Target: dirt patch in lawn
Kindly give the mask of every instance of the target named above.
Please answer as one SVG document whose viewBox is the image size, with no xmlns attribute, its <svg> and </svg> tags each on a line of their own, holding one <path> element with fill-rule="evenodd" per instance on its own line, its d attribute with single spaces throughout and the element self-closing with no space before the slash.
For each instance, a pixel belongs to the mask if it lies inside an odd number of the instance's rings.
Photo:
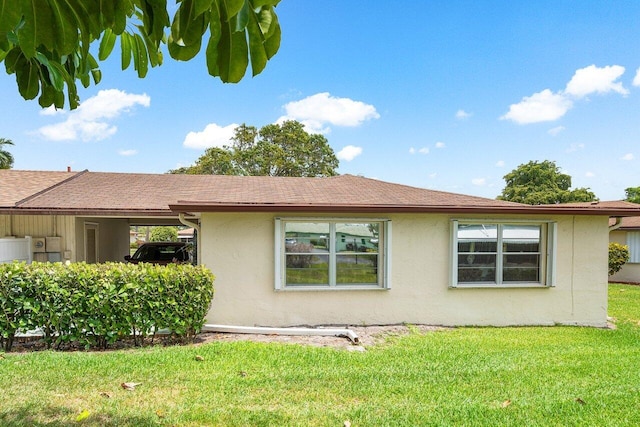
<svg viewBox="0 0 640 427">
<path fill-rule="evenodd" d="M 367 347 L 374 346 L 394 337 L 406 335 L 413 333 L 424 333 L 444 329 L 443 327 L 422 325 L 388 325 L 386 326 L 363 326 L 346 328 L 356 333 L 357 337 L 357 343 L 345 336 L 288 335 L 266 334 L 251 334 L 208 332 L 202 332 L 196 337 L 194 345 L 200 345 L 215 342 L 248 341 L 268 343 L 272 342 L 333 348 L 351 351 L 365 351 Z M 20 353 L 47 350 L 47 346 L 43 339 L 36 337 L 23 338 L 15 339 L 11 353 Z M 124 339 L 112 344 L 105 350 L 91 349 L 91 351 L 106 351 L 133 348 L 137 347 L 132 339 Z M 157 336 L 152 344 L 147 338 L 143 347 L 175 345 L 176 343 L 167 337 Z M 62 351 L 83 351 L 83 348 L 74 343 L 69 343 L 58 349 Z"/>
<path fill-rule="evenodd" d="M 221 333 L 215 332 L 203 332 L 197 338 L 196 343 L 201 344 L 212 342 L 234 341 L 273 342 L 335 348 L 353 351 L 364 351 L 367 347 L 382 343 L 390 338 L 409 334 L 413 332 L 424 333 L 444 329 L 443 327 L 420 325 L 392 325 L 390 326 L 373 326 L 347 327 L 359 337 L 355 343 L 347 337 L 332 336 L 298 335 L 254 334 Z"/>
</svg>

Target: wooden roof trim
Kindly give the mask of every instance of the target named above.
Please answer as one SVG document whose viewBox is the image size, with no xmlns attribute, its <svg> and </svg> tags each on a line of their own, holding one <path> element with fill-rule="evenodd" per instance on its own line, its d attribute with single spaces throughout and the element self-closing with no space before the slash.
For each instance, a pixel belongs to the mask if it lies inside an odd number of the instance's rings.
<svg viewBox="0 0 640 427">
<path fill-rule="evenodd" d="M 640 208 L 630 208 L 566 207 L 555 205 L 537 205 L 531 206 L 527 205 L 509 206 L 471 206 L 437 205 L 433 206 L 423 205 L 364 205 L 342 204 L 274 204 L 265 203 L 257 204 L 245 204 L 239 203 L 227 204 L 211 202 L 179 201 L 168 206 L 174 212 L 274 212 L 324 212 L 347 213 L 446 213 L 472 214 L 476 213 L 483 214 L 530 214 L 579 215 L 626 216 L 640 216 Z"/>
<path fill-rule="evenodd" d="M 178 214 L 170 210 L 144 209 L 125 209 L 121 210 L 115 209 L 88 209 L 48 208 L 18 208 L 0 208 L 0 214 L 11 215 L 59 215 L 82 216 L 157 216 L 161 217 L 166 216 L 174 216 Z"/>
</svg>

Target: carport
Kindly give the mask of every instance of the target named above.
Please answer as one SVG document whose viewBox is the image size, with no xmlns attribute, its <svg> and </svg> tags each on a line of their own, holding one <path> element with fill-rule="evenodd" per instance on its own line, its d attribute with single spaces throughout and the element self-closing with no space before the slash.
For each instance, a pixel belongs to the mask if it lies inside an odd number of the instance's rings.
<svg viewBox="0 0 640 427">
<path fill-rule="evenodd" d="M 168 206 L 186 193 L 192 194 L 190 187 L 184 185 L 185 176 L 169 175 L 129 174 L 89 172 L 57 172 L 2 170 L 0 174 L 0 186 L 3 190 L 0 199 L 0 246 L 14 248 L 18 239 L 31 238 L 31 259 L 38 261 L 104 262 L 111 261 L 123 261 L 123 257 L 129 253 L 130 243 L 130 230 L 132 226 L 187 226 L 199 231 L 199 220 L 197 216 L 172 212 Z M 196 250 L 195 259 L 201 259 Z M 11 259 L 25 259 L 17 256 Z M 196 237 L 194 244 L 199 247 Z"/>
</svg>

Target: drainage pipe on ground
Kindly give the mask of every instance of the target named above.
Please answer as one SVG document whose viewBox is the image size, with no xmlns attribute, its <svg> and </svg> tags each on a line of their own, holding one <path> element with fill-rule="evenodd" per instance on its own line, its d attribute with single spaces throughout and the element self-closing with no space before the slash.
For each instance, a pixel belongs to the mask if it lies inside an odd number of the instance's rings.
<svg viewBox="0 0 640 427">
<path fill-rule="evenodd" d="M 233 333 L 271 335 L 286 335 L 309 336 L 329 336 L 346 337 L 354 343 L 359 343 L 358 335 L 352 330 L 344 328 L 303 328 L 299 327 L 295 328 L 254 327 L 210 324 L 205 324 L 201 331 L 212 332 Z"/>
</svg>

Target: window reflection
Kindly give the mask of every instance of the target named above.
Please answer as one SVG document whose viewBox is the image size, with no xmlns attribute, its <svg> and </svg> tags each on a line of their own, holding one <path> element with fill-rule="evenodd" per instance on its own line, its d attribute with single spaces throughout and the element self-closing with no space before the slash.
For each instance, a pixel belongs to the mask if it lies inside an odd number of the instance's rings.
<svg viewBox="0 0 640 427">
<path fill-rule="evenodd" d="M 541 239 L 542 225 L 496 224 L 459 224 L 457 234 L 457 242 L 458 256 L 457 263 L 459 283 L 479 283 L 490 282 L 494 283 L 515 282 L 541 282 Z"/>
<path fill-rule="evenodd" d="M 334 286 L 349 285 L 380 285 L 379 261 L 380 231 L 382 222 L 304 222 L 292 221 L 284 223 L 285 281 L 286 285 L 305 286 L 330 285 Z"/>
</svg>

